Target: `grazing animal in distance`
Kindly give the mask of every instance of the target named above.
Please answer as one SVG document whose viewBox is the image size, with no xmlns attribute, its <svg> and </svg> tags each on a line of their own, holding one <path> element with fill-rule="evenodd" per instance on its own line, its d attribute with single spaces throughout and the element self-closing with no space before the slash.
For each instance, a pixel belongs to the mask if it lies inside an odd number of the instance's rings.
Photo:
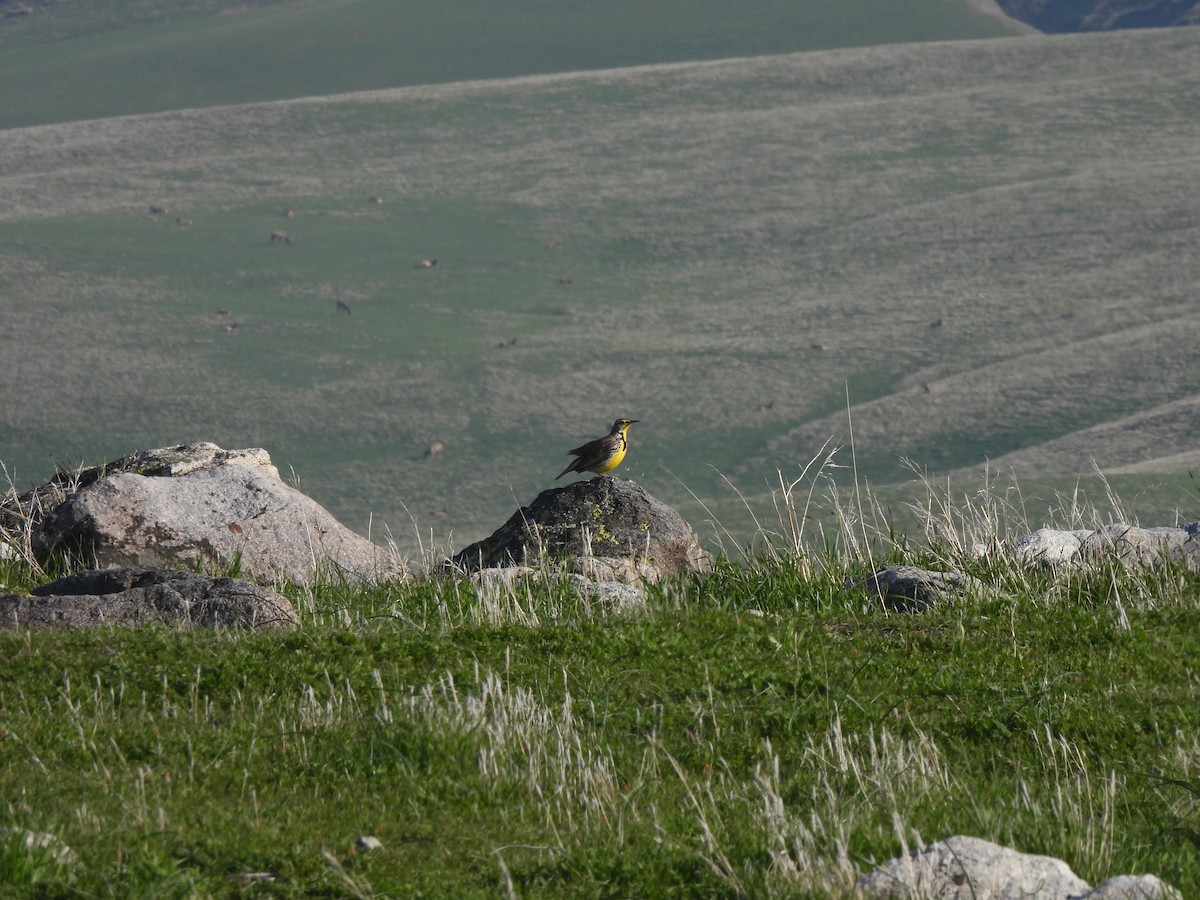
<svg viewBox="0 0 1200 900">
<path fill-rule="evenodd" d="M 762 402 L 757 405 L 755 409 L 756 412 L 766 412 L 771 410 L 774 405 L 774 400 L 766 402 Z"/>
<path fill-rule="evenodd" d="M 288 208 L 284 210 L 283 216 L 287 218 L 294 218 L 295 214 L 294 210 L 292 208 Z"/>
<path fill-rule="evenodd" d="M 276 230 L 270 233 L 270 240 L 272 244 L 277 243 L 285 243 L 290 245 L 291 241 L 290 236 L 286 231 Z"/>
<path fill-rule="evenodd" d="M 815 351 L 822 352 L 827 349 L 827 345 L 819 342 L 815 342 L 810 345 L 811 349 Z"/>
<path fill-rule="evenodd" d="M 573 278 L 569 277 L 561 277 L 557 280 L 560 285 L 569 285 L 573 284 Z"/>
<path fill-rule="evenodd" d="M 371 204 L 380 205 L 383 203 L 383 198 L 377 195 L 373 195 L 368 198 L 368 200 Z"/>
<path fill-rule="evenodd" d="M 929 327 L 932 329 L 941 328 L 943 325 L 943 319 L 940 317 L 930 323 Z"/>
<path fill-rule="evenodd" d="M 594 440 L 569 451 L 569 455 L 577 457 L 554 479 L 557 480 L 569 472 L 593 472 L 603 475 L 615 468 L 623 461 L 628 448 L 627 433 L 630 426 L 640 420 L 619 418 L 613 424 L 609 434 L 605 437 Z"/>
<path fill-rule="evenodd" d="M 167 207 L 155 205 L 151 205 L 148 209 L 149 214 L 155 216 L 168 214 L 169 210 Z"/>
<path fill-rule="evenodd" d="M 502 341 L 497 344 L 497 347 L 502 348 L 509 348 L 515 346 L 518 342 L 518 338 L 514 337 L 509 339 Z"/>
<path fill-rule="evenodd" d="M 191 220 L 186 218 L 178 217 L 176 219 L 176 224 L 180 226 L 190 226 L 193 224 Z"/>
<path fill-rule="evenodd" d="M 427 259 L 421 261 L 414 266 L 416 268 L 421 268 L 426 269 L 435 267 L 438 263 L 438 259 Z"/>
<path fill-rule="evenodd" d="M 336 302 L 336 308 L 339 313 L 343 311 L 348 315 L 352 314 L 350 306 L 344 299 L 338 299 Z"/>
<path fill-rule="evenodd" d="M 445 450 L 444 443 L 436 441 L 428 445 L 424 453 L 424 458 L 426 459 L 443 454 Z"/>
</svg>

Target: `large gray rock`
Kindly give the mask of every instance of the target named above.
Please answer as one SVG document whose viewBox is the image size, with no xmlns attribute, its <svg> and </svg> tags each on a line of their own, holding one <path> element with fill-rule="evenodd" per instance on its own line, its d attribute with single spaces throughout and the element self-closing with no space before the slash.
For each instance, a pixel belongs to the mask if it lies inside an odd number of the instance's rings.
<svg viewBox="0 0 1200 900">
<path fill-rule="evenodd" d="M 265 449 L 227 451 L 207 442 L 139 452 L 106 465 L 57 478 L 19 499 L 19 513 L 25 517 L 33 551 L 42 561 L 57 553 L 90 567 L 194 568 L 210 566 L 237 567 L 242 576 L 267 583 L 281 577 L 306 584 L 323 572 L 357 581 L 373 581 L 403 575 L 403 568 L 391 554 L 341 525 L 318 503 L 282 482 Z M 15 517 L 11 506 L 6 517 L 10 531 Z"/>
<path fill-rule="evenodd" d="M 205 576 L 192 573 L 122 569 L 85 572 L 67 577 L 35 589 L 32 597 L 0 593 L 0 627 L 23 628 L 52 628 L 73 630 L 100 627 L 134 627 L 146 624 L 166 624 L 222 630 L 233 629 L 289 629 L 298 625 L 298 618 L 290 602 L 274 590 L 237 579 Z"/>
<path fill-rule="evenodd" d="M 1091 531 L 1082 530 L 1064 531 L 1046 528 L 1040 529 L 1018 540 L 1013 548 L 1015 555 L 1026 562 L 1047 565 L 1065 564 L 1078 567 L 1088 567 L 1107 561 L 1115 561 L 1126 566 L 1148 566 L 1168 561 L 1182 565 L 1193 571 L 1200 570 L 1200 522 L 1177 526 L 1143 528 L 1124 524 L 1113 524 Z"/>
<path fill-rule="evenodd" d="M 1026 854 L 974 837 L 955 836 L 911 852 L 859 877 L 855 886 L 859 895 L 868 898 L 918 898 L 922 900 L 1027 900 L 1034 897 L 1044 900 L 1166 900 L 1179 897 L 1179 893 L 1153 876 L 1120 876 L 1105 882 L 1094 890 L 1063 861 L 1052 857 Z"/>
<path fill-rule="evenodd" d="M 633 481 L 601 476 L 541 492 L 529 506 L 521 509 L 489 537 L 466 548 L 454 556 L 450 564 L 458 571 L 469 572 L 487 568 L 546 563 L 562 565 L 594 581 L 652 581 L 665 576 L 706 570 L 711 562 L 688 523 L 674 510 L 657 500 Z"/>
</svg>

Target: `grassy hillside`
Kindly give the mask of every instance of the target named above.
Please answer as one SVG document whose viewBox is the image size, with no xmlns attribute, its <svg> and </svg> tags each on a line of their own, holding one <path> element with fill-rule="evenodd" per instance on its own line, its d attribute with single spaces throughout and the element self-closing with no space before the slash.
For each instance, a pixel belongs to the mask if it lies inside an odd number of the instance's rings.
<svg viewBox="0 0 1200 900">
<path fill-rule="evenodd" d="M 735 5 L 715 0 L 673 0 L 648 4 L 631 0 L 612 0 L 603 4 L 548 4 L 534 0 L 497 3 L 484 0 L 285 0 L 263 4 L 204 0 L 166 5 L 126 0 L 90 0 L 86 3 L 30 3 L 33 15 L 0 19 L 0 128 L 107 116 L 318 95 L 348 91 L 676 61 L 712 59 L 888 43 L 989 37 L 1015 33 L 1020 26 L 1000 16 L 983 14 L 967 3 L 936 0 L 869 0 L 832 4 L 815 0 L 749 0 Z"/>
<path fill-rule="evenodd" d="M 497 590 L 440 577 L 364 590 L 328 585 L 291 592 L 304 624 L 295 634 L 201 634 L 158 628 L 80 633 L 0 632 L 4 804 L 0 817 L 0 884 L 6 897 L 140 896 L 409 897 L 850 897 L 856 874 L 923 844 L 960 833 L 1063 859 L 1092 885 L 1117 874 L 1154 872 L 1192 898 L 1200 891 L 1196 838 L 1200 801 L 1197 576 L 1177 568 L 1028 573 L 1010 559 L 963 560 L 948 543 L 934 543 L 932 560 L 884 550 L 890 560 L 962 565 L 982 586 L 952 603 L 914 615 L 890 614 L 862 590 L 841 588 L 870 562 L 857 554 L 778 555 L 650 589 L 645 610 L 612 611 L 552 577 Z M 25 829 L 66 842 L 74 861 L 23 844 Z M 13 585 L 29 575 L 0 560 L 0 581 Z M 960 508 L 967 530 L 994 525 Z M 374 851 L 355 846 L 362 835 L 379 840 Z"/>
<path fill-rule="evenodd" d="M 760 504 L 778 469 L 794 474 L 830 438 L 853 442 L 858 475 L 878 486 L 910 479 L 901 456 L 937 475 L 971 472 L 990 456 L 1071 482 L 1075 472 L 1135 467 L 1136 493 L 1168 497 L 1154 517 L 1194 507 L 1194 495 L 1157 490 L 1156 470 L 1185 486 L 1195 447 L 1190 410 L 1197 392 L 1200 187 L 1199 31 L 1184 30 L 888 47 L 422 88 L 15 130 L 1 134 L 0 353 L 10 362 L 0 406 L 0 456 L 25 486 L 49 475 L 52 459 L 92 462 L 148 446 L 205 438 L 229 447 L 260 445 L 351 527 L 462 545 L 489 532 L 563 468 L 566 451 L 624 414 L 640 419 L 623 472 L 707 527 L 690 489 L 737 535 L 749 532 L 724 475 Z M 151 203 L 171 208 L 152 222 L 143 217 Z M 442 457 L 422 458 L 431 441 L 446 444 Z M 268 240 L 283 227 L 291 245 Z"/>
</svg>

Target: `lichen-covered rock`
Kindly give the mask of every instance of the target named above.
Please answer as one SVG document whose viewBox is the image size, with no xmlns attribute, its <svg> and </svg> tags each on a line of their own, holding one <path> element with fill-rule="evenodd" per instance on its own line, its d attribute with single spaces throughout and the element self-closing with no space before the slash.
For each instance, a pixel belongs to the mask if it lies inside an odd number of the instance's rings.
<svg viewBox="0 0 1200 900">
<path fill-rule="evenodd" d="M 358 581 L 374 581 L 404 575 L 402 566 L 390 553 L 344 527 L 315 501 L 282 482 L 265 449 L 227 451 L 206 442 L 142 452 L 68 477 L 61 476 L 24 496 L 8 512 L 9 523 L 22 514 L 32 549 L 41 561 L 59 553 L 85 567 L 194 568 L 237 565 L 243 576 L 269 584 L 280 577 L 306 584 L 324 572 Z"/>
<path fill-rule="evenodd" d="M 540 564 L 562 565 L 593 580 L 652 581 L 664 576 L 705 570 L 711 563 L 690 526 L 676 511 L 657 500 L 633 481 L 603 476 L 544 491 L 527 507 L 523 507 L 489 537 L 466 548 L 454 556 L 450 564 L 456 571 L 473 571 L 488 567 Z M 598 564 L 604 571 L 599 578 L 593 570 Z"/>
<path fill-rule="evenodd" d="M 274 590 L 239 579 L 214 577 L 181 572 L 122 569 L 78 573 L 35 589 L 32 596 L 10 594 L 0 595 L 0 628 L 52 628 L 74 630 L 101 627 L 135 627 L 149 623 L 213 629 L 292 629 L 300 623 L 291 602 Z"/>
</svg>

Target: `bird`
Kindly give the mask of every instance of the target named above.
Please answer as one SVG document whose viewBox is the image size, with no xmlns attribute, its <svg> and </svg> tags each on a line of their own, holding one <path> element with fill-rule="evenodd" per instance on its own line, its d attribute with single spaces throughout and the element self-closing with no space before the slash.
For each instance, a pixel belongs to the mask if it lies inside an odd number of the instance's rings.
<svg viewBox="0 0 1200 900">
<path fill-rule="evenodd" d="M 589 442 L 569 451 L 569 455 L 577 457 L 554 479 L 557 480 L 569 472 L 593 472 L 603 475 L 615 468 L 623 461 L 628 448 L 627 433 L 630 426 L 640 420 L 619 417 L 613 424 L 610 432 L 607 436 Z"/>
</svg>

